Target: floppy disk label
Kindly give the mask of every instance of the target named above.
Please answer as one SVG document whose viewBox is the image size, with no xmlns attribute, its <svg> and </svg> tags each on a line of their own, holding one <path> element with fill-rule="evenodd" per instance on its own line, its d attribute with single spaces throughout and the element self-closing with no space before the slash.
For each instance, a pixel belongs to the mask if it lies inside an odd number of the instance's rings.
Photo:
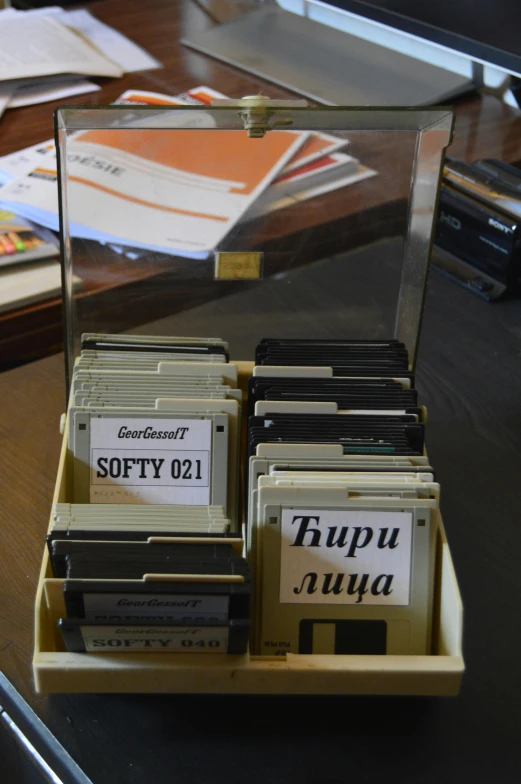
<svg viewBox="0 0 521 784">
<path fill-rule="evenodd" d="M 209 505 L 210 501 L 210 461 L 212 434 L 212 423 L 208 420 L 186 419 L 113 419 L 104 417 L 90 419 L 90 503 L 107 503 L 108 490 L 119 490 L 110 494 L 114 503 L 131 503 L 133 494 L 140 503 Z"/>
<path fill-rule="evenodd" d="M 85 645 L 85 650 L 95 652 L 134 652 L 139 651 L 170 652 L 227 653 L 229 631 L 227 627 L 208 627 L 186 626 L 169 627 L 161 626 L 132 626 L 121 624 L 112 626 L 81 625 L 81 632 Z"/>
<path fill-rule="evenodd" d="M 187 620 L 199 622 L 205 620 L 227 620 L 229 607 L 229 596 L 211 596 L 171 594 L 140 594 L 86 593 L 83 597 L 85 617 L 90 620 L 131 619 L 174 619 L 178 621 Z"/>
<path fill-rule="evenodd" d="M 343 604 L 405 606 L 410 604 L 410 594 L 413 514 L 409 512 L 395 512 L 292 509 L 282 509 L 281 533 L 280 602 L 294 604 Z"/>
</svg>

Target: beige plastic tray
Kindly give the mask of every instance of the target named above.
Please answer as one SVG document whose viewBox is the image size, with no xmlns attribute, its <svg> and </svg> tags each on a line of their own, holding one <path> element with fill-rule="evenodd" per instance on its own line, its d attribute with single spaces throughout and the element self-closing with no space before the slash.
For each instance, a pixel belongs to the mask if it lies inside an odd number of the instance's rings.
<svg viewBox="0 0 521 784">
<path fill-rule="evenodd" d="M 48 555 L 45 548 L 35 603 L 35 641 L 33 667 L 36 692 L 41 693 L 214 693 L 269 694 L 342 694 L 431 695 L 450 696 L 458 693 L 464 668 L 462 653 L 463 610 L 457 581 L 443 526 L 440 519 L 434 615 L 433 654 L 428 656 L 342 656 L 288 654 L 275 657 L 236 655 L 209 656 L 204 654 L 82 654 L 66 652 L 56 625 L 57 618 L 64 617 L 62 580 L 53 578 Z M 67 435 L 65 431 L 53 503 L 67 502 Z M 254 363 L 238 362 L 243 388 Z"/>
</svg>

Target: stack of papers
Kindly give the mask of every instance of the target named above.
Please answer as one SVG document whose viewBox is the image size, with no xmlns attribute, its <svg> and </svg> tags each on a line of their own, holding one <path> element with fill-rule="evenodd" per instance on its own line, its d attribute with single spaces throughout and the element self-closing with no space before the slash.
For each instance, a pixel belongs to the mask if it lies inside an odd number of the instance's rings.
<svg viewBox="0 0 521 784">
<path fill-rule="evenodd" d="M 61 293 L 61 272 L 59 263 L 49 262 L 25 265 L 22 269 L 10 269 L 0 270 L 0 314 L 17 308 L 26 307 L 42 300 L 59 297 Z M 74 275 L 73 282 L 73 289 L 82 282 Z"/>
<path fill-rule="evenodd" d="M 81 77 L 88 76 L 121 77 L 124 73 L 161 67 L 160 63 L 131 41 L 112 28 L 100 22 L 86 10 L 65 11 L 60 6 L 28 11 L 5 9 L 0 11 L 0 116 L 5 109 L 29 105 L 99 90 L 99 86 Z"/>
<path fill-rule="evenodd" d="M 97 91 L 101 88 L 84 76 L 121 77 L 124 73 L 158 68 L 162 65 L 141 48 L 112 28 L 100 22 L 86 10 L 65 11 L 60 6 L 23 12 L 12 9 L 0 10 L 0 116 L 7 110 Z M 60 264 L 55 260 L 59 252 L 57 239 L 32 223 L 31 216 L 35 216 L 37 224 L 57 229 L 57 198 L 55 180 L 51 186 L 52 220 L 48 220 L 36 210 L 28 208 L 16 214 L 9 210 L 0 212 L 0 313 L 60 294 Z M 30 174 L 37 165 L 42 166 L 46 156 L 50 157 L 55 171 L 56 161 L 54 143 L 50 141 L 7 157 L 5 168 L 0 176 L 0 185 Z"/>
<path fill-rule="evenodd" d="M 67 196 L 70 236 L 112 244 L 191 258 L 204 259 L 217 249 L 238 223 L 248 221 L 364 179 L 376 174 L 346 152 L 347 140 L 328 134 L 287 130 L 270 131 L 260 143 L 234 131 L 148 129 L 130 131 L 114 129 L 79 132 L 67 144 Z M 56 154 L 51 140 L 0 159 L 0 206 L 43 226 L 58 230 L 58 211 Z M 158 105 L 206 104 L 223 95 L 206 87 L 198 87 L 175 97 L 140 91 L 127 91 L 118 99 L 118 103 Z"/>
<path fill-rule="evenodd" d="M 67 142 L 67 196 L 70 237 L 97 241 L 137 261 L 151 252 L 196 259 L 206 259 L 219 249 L 237 226 L 358 182 L 377 174 L 347 152 L 348 139 L 320 132 L 272 130 L 260 142 L 236 131 L 138 128 L 132 130 L 108 129 L 76 132 Z M 56 150 L 52 139 L 0 158 L 0 208 L 16 215 L 18 220 L 57 231 L 59 227 Z M 116 103 L 130 105 L 178 106 L 188 104 L 204 106 L 225 95 L 201 85 L 177 96 L 134 90 L 124 92 Z M 58 271 L 47 264 L 40 275 L 35 267 L 27 270 L 31 285 L 31 301 L 35 301 L 38 281 L 42 282 L 40 298 L 47 297 L 56 285 Z M 9 304 L 23 286 L 13 279 L 9 281 Z"/>
</svg>

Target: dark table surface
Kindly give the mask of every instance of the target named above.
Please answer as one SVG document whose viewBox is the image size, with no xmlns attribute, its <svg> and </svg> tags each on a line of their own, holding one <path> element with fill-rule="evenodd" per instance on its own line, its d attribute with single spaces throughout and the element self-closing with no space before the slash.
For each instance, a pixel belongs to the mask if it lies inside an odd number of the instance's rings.
<svg viewBox="0 0 521 784">
<path fill-rule="evenodd" d="M 0 462 L 1 513 L 0 536 L 0 667 L 95 784 L 226 782 L 336 784 L 353 779 L 363 782 L 512 782 L 518 780 L 521 760 L 519 734 L 521 632 L 518 607 L 521 590 L 519 562 L 521 505 L 517 493 L 521 468 L 521 303 L 515 300 L 489 305 L 433 272 L 430 281 L 417 369 L 420 394 L 429 411 L 427 443 L 442 489 L 442 510 L 465 607 L 464 653 L 467 669 L 458 698 L 267 697 L 163 695 L 35 695 L 31 670 L 34 596 L 60 447 L 59 417 L 65 406 L 63 355 L 46 358 L 0 375 L 2 458 Z M 354 318 L 390 329 L 388 303 L 396 278 L 398 245 L 392 241 L 357 250 L 347 256 L 294 271 L 291 287 L 267 280 L 260 301 L 255 287 L 203 305 L 154 326 L 212 333 L 215 323 L 231 343 L 232 358 L 247 358 L 251 342 L 267 334 L 348 335 Z M 479 125 L 480 110 L 510 119 L 504 138 L 492 155 L 508 149 L 511 160 L 519 143 L 519 113 L 476 97 L 475 145 L 478 149 L 489 125 Z M 166 85 L 161 71 L 154 72 L 155 89 L 186 88 L 194 81 L 209 81 L 215 65 L 202 56 L 186 53 L 192 80 Z M 115 1 L 91 5 L 91 9 L 123 6 Z M 135 31 L 133 36 L 159 56 L 159 52 Z M 461 149 L 467 115 L 463 111 L 463 135 L 454 142 Z M 129 4 L 133 14 L 146 4 Z M 219 73 L 234 74 L 219 65 Z"/>
<path fill-rule="evenodd" d="M 0 666 L 95 784 L 119 782 L 307 782 L 343 782 L 353 776 L 362 781 L 459 782 L 463 780 L 509 782 L 517 780 L 520 758 L 518 739 L 521 635 L 518 606 L 521 586 L 519 563 L 521 505 L 516 492 L 520 473 L 521 305 L 517 300 L 490 306 L 433 272 L 430 281 L 418 366 L 418 386 L 429 411 L 427 447 L 442 487 L 442 509 L 465 607 L 464 653 L 467 669 L 458 698 L 299 697 L 66 695 L 45 696 L 33 694 L 30 666 L 34 593 L 59 451 L 58 419 L 64 402 L 63 360 L 61 354 L 0 375 L 0 393 L 3 404 L 3 497 L 0 644 Z M 378 318 L 383 327 L 391 320 L 387 305 L 398 260 L 399 243 L 389 241 L 352 252 L 349 256 L 300 270 L 293 275 L 291 290 L 280 282 L 266 282 L 261 303 L 252 289 L 200 307 L 151 326 L 168 331 L 202 329 L 218 322 L 221 333 L 228 322 L 233 358 L 244 357 L 251 340 L 265 334 L 287 334 L 292 314 L 304 330 L 303 309 L 313 317 L 316 336 L 345 334 L 353 310 L 372 279 L 372 301 L 358 316 Z M 324 311 L 323 303 L 332 303 L 349 282 L 344 310 Z M 235 318 L 249 311 L 253 314 L 239 334 Z"/>
</svg>

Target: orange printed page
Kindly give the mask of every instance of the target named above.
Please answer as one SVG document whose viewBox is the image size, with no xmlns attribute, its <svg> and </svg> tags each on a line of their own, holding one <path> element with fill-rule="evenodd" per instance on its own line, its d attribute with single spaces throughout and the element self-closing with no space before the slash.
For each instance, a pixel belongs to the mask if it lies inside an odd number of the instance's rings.
<svg viewBox="0 0 521 784">
<path fill-rule="evenodd" d="M 226 98 L 226 96 L 206 86 L 201 86 L 190 89 L 186 92 L 174 97 L 166 96 L 162 94 L 145 91 L 127 90 L 115 103 L 123 103 L 147 105 L 179 105 L 184 103 L 210 105 L 215 99 Z M 306 139 L 284 168 L 282 173 L 288 173 L 296 169 L 320 159 L 341 149 L 348 145 L 348 140 L 343 138 L 320 132 L 312 132 Z"/>
<path fill-rule="evenodd" d="M 185 94 L 188 99 L 192 99 L 198 102 L 208 105 L 216 98 L 225 98 L 225 95 L 217 92 L 207 87 L 203 86 L 201 87 L 197 87 L 190 90 Z"/>
<path fill-rule="evenodd" d="M 281 173 L 256 201 L 248 213 L 247 219 L 264 215 L 274 211 L 282 209 L 344 187 L 351 186 L 375 175 L 375 171 L 363 165 L 355 158 L 340 152 L 325 156 L 304 165 L 289 172 L 285 170 Z"/>
<path fill-rule="evenodd" d="M 66 179 L 69 231 L 71 236 L 125 245 L 195 258 L 206 258 L 223 240 L 308 138 L 308 133 L 287 130 L 271 131 L 262 139 L 249 138 L 245 130 L 142 128 L 125 129 L 118 128 L 83 131 L 68 139 L 66 147 Z M 43 165 L 36 163 L 27 174 L 2 189 L 3 203 L 24 216 L 54 228 L 57 224 L 56 171 L 50 158 Z M 203 97 L 208 101 L 214 98 L 209 88 L 197 88 L 197 97 L 189 93 L 173 97 L 136 90 L 123 94 L 119 100 L 123 103 L 145 103 L 168 107 L 189 103 L 200 105 Z M 188 126 L 199 112 L 186 110 Z"/>
<path fill-rule="evenodd" d="M 268 175 L 276 168 L 277 164 L 302 137 L 298 133 L 287 131 L 272 131 L 261 139 L 252 139 L 243 131 L 186 129 L 182 130 L 150 129 L 142 130 L 113 130 L 88 131 L 81 134 L 81 142 L 99 145 L 132 155 L 159 165 L 198 176 L 238 183 L 229 193 L 251 194 Z"/>
<path fill-rule="evenodd" d="M 137 91 L 128 91 L 115 101 L 116 104 L 134 104 L 167 106 L 170 105 L 181 105 L 182 102 L 170 97 L 152 93 L 141 93 Z"/>
<path fill-rule="evenodd" d="M 311 132 L 308 137 L 288 163 L 284 168 L 282 172 L 289 172 L 304 165 L 314 161 L 348 146 L 348 140 L 343 138 L 319 132 Z M 205 86 L 201 86 L 192 89 L 177 97 L 191 103 L 201 103 L 209 106 L 215 98 L 227 98 L 224 94 L 219 93 Z"/>
<path fill-rule="evenodd" d="M 148 91 L 134 90 L 127 90 L 114 102 L 118 104 L 167 105 L 198 104 L 210 105 L 214 99 L 227 97 L 222 94 L 205 86 L 201 86 L 189 90 L 176 96 L 169 96 L 162 94 Z"/>
<path fill-rule="evenodd" d="M 313 131 L 293 157 L 283 169 L 284 174 L 288 173 L 319 160 L 347 146 L 349 142 L 345 139 Z"/>
<path fill-rule="evenodd" d="M 337 166 L 342 162 L 342 158 L 339 156 L 332 156 L 328 155 L 322 157 L 318 160 L 296 167 L 289 172 L 286 167 L 281 174 L 274 180 L 273 185 L 287 181 L 291 181 L 298 177 L 309 175 Z M 343 157 L 348 158 L 348 156 Z"/>
</svg>

